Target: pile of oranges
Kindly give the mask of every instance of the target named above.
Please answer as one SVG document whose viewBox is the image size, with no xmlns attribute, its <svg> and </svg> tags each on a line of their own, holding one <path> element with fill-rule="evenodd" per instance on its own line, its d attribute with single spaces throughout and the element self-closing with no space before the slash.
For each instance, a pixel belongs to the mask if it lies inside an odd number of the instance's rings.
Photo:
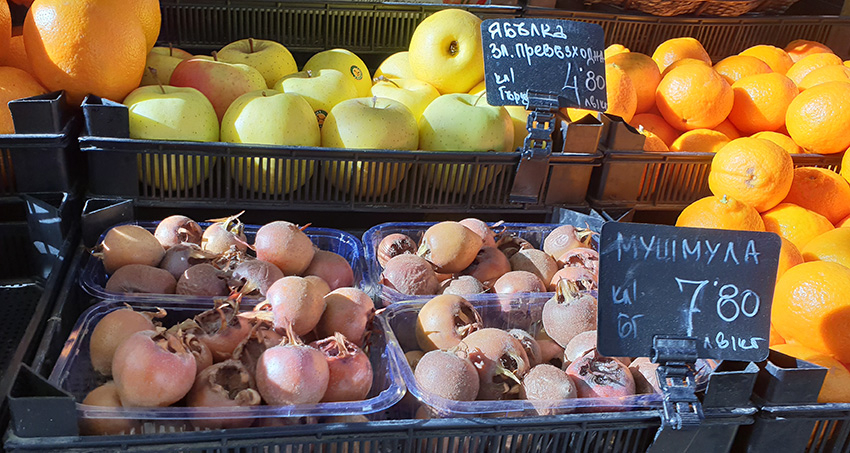
<svg viewBox="0 0 850 453">
<path fill-rule="evenodd" d="M 734 139 L 753 136 L 772 141 L 792 153 L 835 154 L 845 152 L 850 144 L 850 61 L 844 62 L 824 45 L 813 41 L 795 40 L 783 49 L 767 45 L 757 45 L 713 64 L 704 47 L 695 38 L 683 37 L 668 40 L 659 45 L 651 56 L 630 51 L 621 45 L 612 45 L 606 51 L 606 73 L 609 105 L 608 112 L 619 116 L 646 135 L 645 151 L 672 151 L 715 152 Z"/>
<path fill-rule="evenodd" d="M 136 0 L 129 2 L 118 0 L 11 0 L 16 3 L 30 6 L 22 29 L 12 30 L 10 12 L 7 0 L 0 0 L 0 134 L 14 133 L 10 112 L 6 106 L 8 101 L 64 89 L 70 103 L 78 105 L 88 93 L 112 99 L 121 99 L 138 86 L 143 74 L 147 55 L 159 36 L 161 19 L 158 0 Z"/>
<path fill-rule="evenodd" d="M 822 402 L 850 402 L 850 218 L 850 121 L 850 68 L 822 45 L 815 43 L 794 43 L 784 50 L 768 46 L 757 46 L 709 67 L 699 44 L 688 39 L 665 51 L 660 45 L 652 59 L 663 75 L 655 94 L 657 112 L 632 115 L 658 149 L 671 140 L 669 150 L 714 151 L 708 183 L 713 195 L 690 204 L 678 217 L 677 226 L 775 232 L 783 239 L 772 308 L 770 348 L 830 369 L 818 400 Z M 844 153 L 841 174 L 829 169 L 808 167 L 794 168 L 791 152 Z M 609 57 L 613 61 L 624 61 L 623 53 Z"/>
</svg>

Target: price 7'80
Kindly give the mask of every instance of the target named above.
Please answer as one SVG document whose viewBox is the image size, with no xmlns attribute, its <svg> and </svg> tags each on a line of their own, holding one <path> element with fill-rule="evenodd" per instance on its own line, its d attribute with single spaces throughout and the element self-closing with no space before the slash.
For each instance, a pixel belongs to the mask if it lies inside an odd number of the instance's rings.
<svg viewBox="0 0 850 453">
<path fill-rule="evenodd" d="M 716 313 L 721 320 L 731 323 L 738 319 L 740 315 L 751 318 L 758 314 L 760 306 L 760 298 L 757 293 L 748 289 L 741 291 L 733 284 L 723 284 L 718 291 L 718 298 L 716 304 Z M 685 285 L 694 285 L 694 290 L 691 296 L 688 314 L 687 335 L 693 336 L 693 315 L 702 311 L 696 306 L 704 289 L 711 282 L 708 280 L 688 280 L 675 278 L 680 292 L 686 292 Z M 714 281 L 713 286 L 718 286 L 720 282 Z M 748 304 L 753 305 L 748 311 Z M 740 295 L 740 300 L 736 299 Z"/>
</svg>

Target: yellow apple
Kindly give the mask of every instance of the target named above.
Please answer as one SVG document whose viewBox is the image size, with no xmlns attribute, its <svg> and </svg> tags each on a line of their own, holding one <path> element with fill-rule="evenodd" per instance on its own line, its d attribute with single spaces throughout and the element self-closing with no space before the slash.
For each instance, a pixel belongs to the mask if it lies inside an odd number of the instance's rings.
<svg viewBox="0 0 850 453">
<path fill-rule="evenodd" d="M 529 113 L 523 106 L 504 106 L 511 118 L 514 128 L 514 133 L 513 150 L 523 147 L 524 141 L 528 134 L 527 125 L 527 118 Z"/>
<path fill-rule="evenodd" d="M 367 149 L 415 150 L 419 145 L 418 127 L 414 116 L 405 105 L 392 99 L 374 97 L 352 99 L 341 102 L 332 109 L 322 129 L 322 143 L 323 147 Z M 327 162 L 324 165 L 326 177 L 340 190 L 346 191 L 351 187 L 355 196 L 363 197 L 381 196 L 396 188 L 407 174 L 408 165 L 395 163 Z"/>
<path fill-rule="evenodd" d="M 413 114 L 417 122 L 425 108 L 435 99 L 441 94 L 432 86 L 426 82 L 421 81 L 417 79 L 386 79 L 377 81 L 373 86 L 371 91 L 372 95 L 382 98 L 393 99 L 407 106 Z"/>
<path fill-rule="evenodd" d="M 160 83 L 167 84 L 169 81 L 172 73 L 178 64 L 182 61 L 193 57 L 191 54 L 180 49 L 167 47 L 154 47 L 147 56 L 145 70 L 141 81 L 140 86 L 155 85 Z M 152 67 L 158 72 L 156 77 L 148 70 Z"/>
<path fill-rule="evenodd" d="M 466 93 L 484 78 L 484 61 L 480 27 L 482 22 L 477 16 L 464 10 L 456 9 L 444 9 L 433 14 L 420 23 L 414 31 L 409 47 L 409 61 L 416 78 L 428 82 L 444 94 L 451 93 Z"/>
<path fill-rule="evenodd" d="M 486 91 L 486 82 L 487 81 L 483 80 L 481 82 L 477 84 L 471 89 L 470 89 L 468 93 L 474 95 L 478 95 Z"/>
<path fill-rule="evenodd" d="M 317 72 L 322 69 L 334 69 L 344 74 L 353 81 L 357 91 L 357 97 L 367 97 L 371 95 L 370 91 L 372 84 L 372 79 L 368 69 L 364 62 L 356 55 L 352 52 L 345 49 L 336 48 L 320 52 L 312 56 L 304 65 L 303 70 Z"/>
<path fill-rule="evenodd" d="M 227 110 L 222 120 L 221 131 L 221 140 L 225 142 L 286 146 L 301 146 L 318 147 L 322 142 L 319 130 L 311 105 L 300 95 L 267 89 L 251 92 L 237 98 Z M 249 160 L 242 158 L 231 159 L 231 170 L 240 184 L 247 178 L 253 180 L 253 190 L 271 194 L 289 193 L 303 186 L 313 174 L 315 165 L 313 161 L 302 165 L 291 179 L 293 165 L 299 167 L 299 162 L 293 162 L 287 158 L 263 157 Z"/>
<path fill-rule="evenodd" d="M 514 125 L 505 107 L 488 105 L 483 98 L 465 93 L 443 95 L 436 99 L 425 109 L 419 122 L 420 142 L 420 149 L 428 151 L 440 151 L 507 152 L 512 151 L 514 140 Z M 441 164 L 429 166 L 428 180 L 441 190 L 456 193 L 476 193 L 482 190 L 498 173 L 501 167 L 485 168 L 470 164 Z"/>
<path fill-rule="evenodd" d="M 271 88 L 277 80 L 289 74 L 297 72 L 297 65 L 292 55 L 286 47 L 276 41 L 249 38 L 236 41 L 227 45 L 218 52 L 217 56 L 220 61 L 231 63 L 239 63 L 254 67 L 262 74 L 268 87 Z"/>
<path fill-rule="evenodd" d="M 313 109 L 320 128 L 324 121 L 328 114 L 335 105 L 345 100 L 357 97 L 357 90 L 350 77 L 346 77 L 343 73 L 334 69 L 322 69 L 314 71 L 307 70 L 288 75 L 276 82 L 273 88 L 279 91 L 298 94 L 304 97 Z"/>
<path fill-rule="evenodd" d="M 409 51 L 401 51 L 393 54 L 386 58 L 379 66 L 374 75 L 374 78 L 378 78 L 382 76 L 389 78 L 411 79 L 415 77 L 409 61 Z"/>
</svg>

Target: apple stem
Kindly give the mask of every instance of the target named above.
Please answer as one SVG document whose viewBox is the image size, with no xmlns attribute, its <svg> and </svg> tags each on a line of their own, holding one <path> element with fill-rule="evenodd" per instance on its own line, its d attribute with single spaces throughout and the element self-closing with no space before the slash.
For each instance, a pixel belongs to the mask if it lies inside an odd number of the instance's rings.
<svg viewBox="0 0 850 453">
<path fill-rule="evenodd" d="M 473 106 L 477 106 L 477 104 L 486 93 L 486 90 L 480 93 L 476 99 L 476 100 L 473 105 Z"/>
<path fill-rule="evenodd" d="M 217 55 L 218 53 L 217 51 L 213 51 L 212 53 L 211 51 L 211 56 L 213 57 L 214 61 L 218 61 Z"/>
<path fill-rule="evenodd" d="M 372 108 L 376 108 L 377 101 L 378 97 L 377 96 L 373 96 L 372 99 Z"/>
<path fill-rule="evenodd" d="M 267 94 L 265 90 L 261 90 L 263 91 L 261 92 L 263 97 L 267 97 Z"/>
<path fill-rule="evenodd" d="M 172 56 L 173 58 L 173 44 L 171 43 L 169 43 L 169 56 Z"/>
<path fill-rule="evenodd" d="M 382 81 L 391 83 L 392 84 L 398 88 L 401 88 L 398 84 L 391 79 L 382 75 L 373 79 L 373 82 L 377 83 Z"/>
<path fill-rule="evenodd" d="M 159 77 L 158 76 L 157 72 L 159 72 L 153 67 L 148 67 L 148 71 L 149 70 L 156 81 L 161 90 L 163 94 L 167 94 Z"/>
<path fill-rule="evenodd" d="M 250 53 L 254 53 L 254 42 L 253 38 L 248 38 Z"/>
</svg>

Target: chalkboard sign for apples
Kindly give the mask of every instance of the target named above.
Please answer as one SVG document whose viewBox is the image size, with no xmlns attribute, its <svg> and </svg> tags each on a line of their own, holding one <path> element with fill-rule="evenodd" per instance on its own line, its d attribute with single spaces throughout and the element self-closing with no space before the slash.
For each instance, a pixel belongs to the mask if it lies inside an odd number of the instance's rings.
<svg viewBox="0 0 850 453">
<path fill-rule="evenodd" d="M 600 239 L 600 266 L 598 304 L 598 346 L 600 353 L 609 356 L 649 356 L 655 335 L 678 335 L 696 338 L 698 357 L 757 362 L 767 358 L 771 307 L 779 256 L 780 238 L 774 233 L 732 231 L 609 222 L 603 226 Z"/>
<path fill-rule="evenodd" d="M 491 19 L 483 21 L 481 26 L 484 55 L 487 102 L 492 105 L 526 105 L 528 90 L 540 92 L 558 94 L 560 107 L 577 107 L 591 110 L 604 111 L 608 107 L 605 85 L 604 32 L 600 25 L 556 19 L 529 19 Z"/>
</svg>

